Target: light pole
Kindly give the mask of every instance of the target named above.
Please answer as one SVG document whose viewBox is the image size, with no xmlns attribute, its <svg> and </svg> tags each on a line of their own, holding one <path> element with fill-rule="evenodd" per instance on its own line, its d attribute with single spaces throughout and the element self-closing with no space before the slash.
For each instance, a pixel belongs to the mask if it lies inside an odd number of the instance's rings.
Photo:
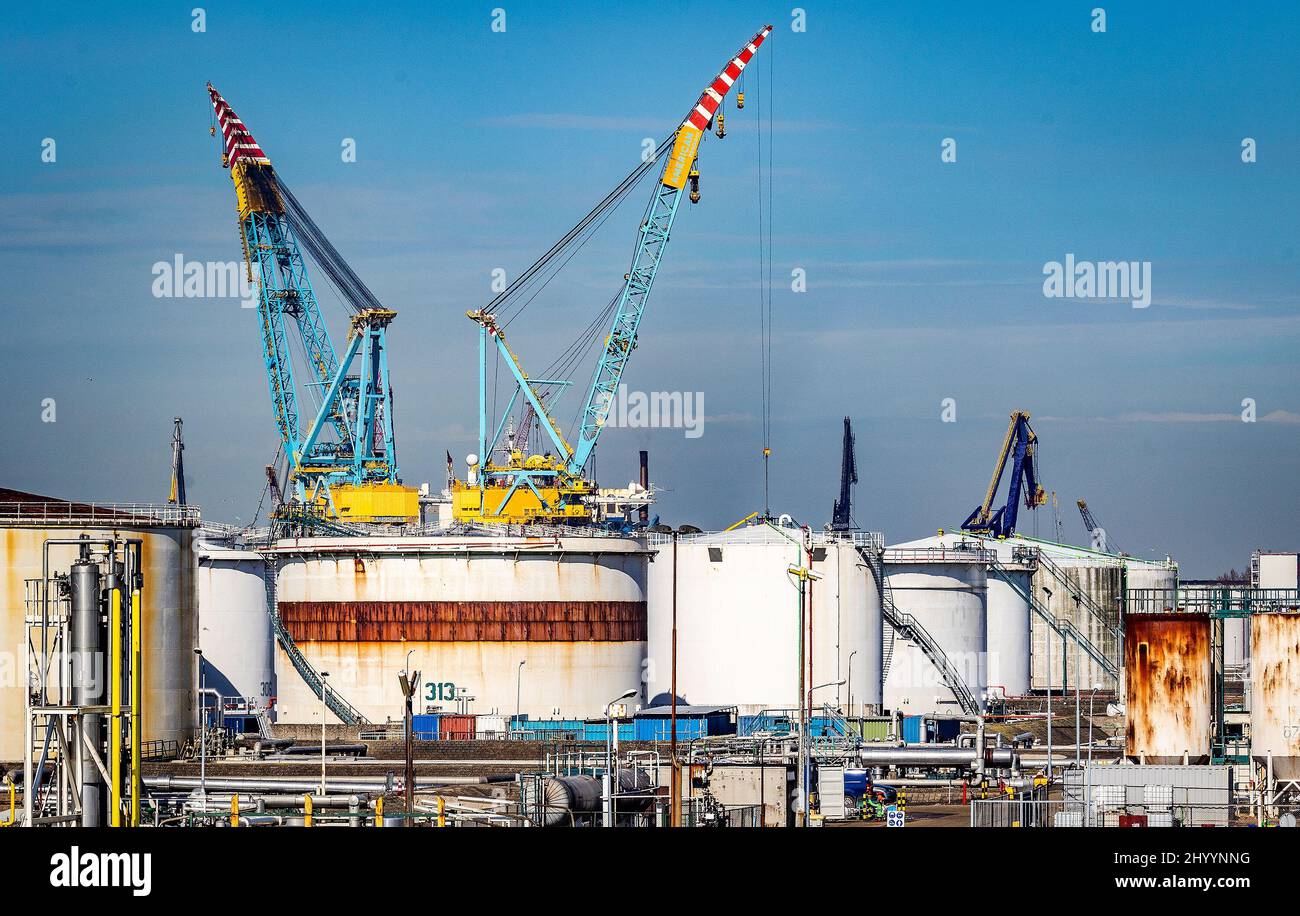
<svg viewBox="0 0 1300 916">
<path fill-rule="evenodd" d="M 519 662 L 517 668 L 517 691 L 516 702 L 515 725 L 517 728 L 520 717 L 521 695 L 521 685 L 522 669 L 526 663 L 526 659 Z"/>
<path fill-rule="evenodd" d="M 326 774 L 326 683 L 329 673 L 321 670 L 320 674 L 321 684 L 321 698 L 322 702 L 321 713 L 322 717 L 321 728 L 321 784 L 320 795 L 325 796 L 327 791 Z"/>
<path fill-rule="evenodd" d="M 199 693 L 196 699 L 196 709 L 200 734 L 200 759 L 201 763 L 200 782 L 200 792 L 204 807 L 206 811 L 206 725 L 203 707 L 206 701 L 205 684 L 205 672 L 203 668 L 203 653 L 200 647 L 195 647 L 194 651 L 198 668 L 199 680 Z"/>
<path fill-rule="evenodd" d="M 798 674 L 797 697 L 799 705 L 799 755 L 798 796 L 801 809 L 799 822 L 801 827 L 807 827 L 809 823 L 809 746 L 807 738 L 809 710 L 805 699 L 811 696 L 811 690 L 805 695 L 805 638 L 804 626 L 807 590 L 810 582 L 822 577 L 805 567 L 789 566 L 786 572 L 797 580 L 798 598 L 798 633 L 797 646 Z"/>
<path fill-rule="evenodd" d="M 852 690 L 851 691 L 853 657 L 856 655 L 858 650 L 853 650 L 850 654 L 848 660 L 847 687 L 847 699 L 848 709 L 850 717 L 853 715 Z"/>
<path fill-rule="evenodd" d="M 405 668 L 399 672 L 399 684 L 402 690 L 404 699 L 404 720 L 405 766 L 404 774 L 405 808 L 405 826 L 412 826 L 411 815 L 413 810 L 415 782 L 413 759 L 413 695 L 420 682 L 420 671 L 410 672 L 410 656 L 413 650 L 408 650 Z"/>
<path fill-rule="evenodd" d="M 1047 643 L 1047 703 L 1047 756 L 1046 775 L 1049 787 L 1051 782 L 1052 772 L 1052 665 L 1051 634 L 1050 629 L 1046 635 Z M 1053 593 L 1050 588 L 1043 586 L 1043 590 L 1047 597 L 1047 612 L 1049 619 L 1052 619 L 1051 601 Z"/>
<path fill-rule="evenodd" d="M 627 690 L 606 704 L 604 711 L 606 726 L 606 763 L 603 781 L 603 812 L 604 826 L 609 827 L 614 826 L 614 807 L 613 750 L 614 744 L 612 739 L 613 725 L 611 717 L 614 705 L 637 694 L 637 690 L 633 688 Z"/>
<path fill-rule="evenodd" d="M 1076 748 L 1076 768 L 1081 766 L 1081 753 L 1080 734 L 1081 730 L 1080 709 L 1080 686 L 1082 671 L 1081 644 L 1079 626 L 1080 616 L 1080 595 L 1072 596 L 1076 606 L 1074 629 L 1074 633 L 1076 645 L 1076 669 L 1075 673 L 1076 687 L 1076 727 L 1074 741 Z"/>
<path fill-rule="evenodd" d="M 1088 741 L 1089 745 L 1088 760 L 1089 767 L 1092 763 L 1093 745 L 1093 706 L 1096 694 L 1102 689 L 1102 684 L 1094 684 L 1090 696 L 1090 709 L 1089 722 Z"/>
</svg>

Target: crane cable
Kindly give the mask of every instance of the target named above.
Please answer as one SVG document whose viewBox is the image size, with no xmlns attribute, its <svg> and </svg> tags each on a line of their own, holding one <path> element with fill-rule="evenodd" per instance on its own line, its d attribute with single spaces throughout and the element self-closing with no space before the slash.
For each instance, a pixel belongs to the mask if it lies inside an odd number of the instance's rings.
<svg viewBox="0 0 1300 916">
<path fill-rule="evenodd" d="M 770 490 L 769 465 L 771 452 L 772 338 L 772 210 L 773 142 L 774 48 L 770 48 L 767 57 L 769 67 L 766 98 L 762 91 L 761 68 L 755 68 L 754 96 L 759 110 L 757 137 L 759 289 L 760 346 L 763 479 L 765 516 L 770 517 Z M 764 109 L 768 115 L 766 189 L 767 193 L 766 212 L 764 207 L 763 118 Z"/>
<path fill-rule="evenodd" d="M 492 315 L 505 303 L 518 294 L 532 282 L 538 273 L 546 268 L 553 260 L 611 208 L 621 202 L 671 147 L 676 134 L 660 143 L 653 157 L 647 157 L 590 211 L 544 254 L 484 307 L 483 312 Z"/>
</svg>

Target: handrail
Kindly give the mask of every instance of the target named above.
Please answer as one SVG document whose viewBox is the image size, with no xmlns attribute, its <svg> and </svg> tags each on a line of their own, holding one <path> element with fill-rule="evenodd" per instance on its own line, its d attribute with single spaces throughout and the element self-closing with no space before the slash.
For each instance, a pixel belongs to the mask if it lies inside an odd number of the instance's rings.
<svg viewBox="0 0 1300 916">
<path fill-rule="evenodd" d="M 158 525 L 193 527 L 200 525 L 200 508 L 193 506 L 133 503 L 80 503 L 57 500 L 0 502 L 0 525 L 77 525 L 81 524 Z"/>
</svg>

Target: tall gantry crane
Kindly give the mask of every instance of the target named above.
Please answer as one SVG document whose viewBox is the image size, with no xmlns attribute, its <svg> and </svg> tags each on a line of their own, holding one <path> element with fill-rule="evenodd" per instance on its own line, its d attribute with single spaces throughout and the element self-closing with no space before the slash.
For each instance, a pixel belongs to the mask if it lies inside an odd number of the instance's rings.
<svg viewBox="0 0 1300 916">
<path fill-rule="evenodd" d="M 275 418 L 289 466 L 289 503 L 310 513 L 355 522 L 404 523 L 418 518 L 418 490 L 402 486 L 398 474 L 386 332 L 397 312 L 384 307 L 345 262 L 278 176 L 265 153 L 223 97 L 209 83 L 207 87 L 214 112 L 213 134 L 219 126 L 224 143 L 222 165 L 229 170 L 235 188 L 240 234 L 249 280 L 257 285 L 263 356 Z M 310 281 L 300 241 L 352 311 L 345 352 L 339 360 Z M 300 387 L 309 394 L 306 404 L 299 396 Z"/>
<path fill-rule="evenodd" d="M 769 24 L 734 55 L 670 137 L 540 259 L 483 308 L 466 313 L 479 327 L 479 454 L 469 456 L 467 480 L 452 483 L 453 517 L 466 522 L 513 523 L 529 522 L 582 523 L 591 519 L 590 501 L 597 489 L 584 475 L 636 342 L 638 329 L 686 187 L 693 203 L 699 200 L 698 150 L 705 133 L 721 115 L 721 103 L 773 28 Z M 658 160 L 667 158 L 643 216 L 632 261 L 620 291 L 611 304 L 612 320 L 577 421 L 576 437 L 571 444 L 555 420 L 546 402 L 572 382 L 558 378 L 530 378 L 506 341 L 500 309 L 528 286 L 617 205 Z M 501 419 L 489 436 L 488 353 L 494 349 L 510 372 L 515 387 Z M 528 433 L 534 423 L 550 445 L 543 454 L 527 455 Z M 515 425 L 512 413 L 522 394 L 523 423 Z M 726 133 L 719 122 L 715 127 L 720 138 Z M 493 456 L 504 451 L 503 462 Z"/>
<path fill-rule="evenodd" d="M 855 441 L 850 418 L 845 416 L 843 423 L 842 455 L 839 499 L 834 502 L 831 531 L 848 531 L 853 527 L 851 506 L 852 486 L 858 483 L 858 476 L 855 451 Z"/>
<path fill-rule="evenodd" d="M 1046 502 L 1047 494 L 1039 484 L 1036 460 L 1037 436 L 1029 425 L 1030 413 L 1015 410 L 1010 417 L 1010 422 L 984 500 L 961 525 L 962 530 L 1004 538 L 1014 536 L 1022 493 L 1025 507 L 1032 510 Z M 993 510 L 993 503 L 1009 458 L 1013 459 L 1011 477 L 1005 505 Z"/>
</svg>

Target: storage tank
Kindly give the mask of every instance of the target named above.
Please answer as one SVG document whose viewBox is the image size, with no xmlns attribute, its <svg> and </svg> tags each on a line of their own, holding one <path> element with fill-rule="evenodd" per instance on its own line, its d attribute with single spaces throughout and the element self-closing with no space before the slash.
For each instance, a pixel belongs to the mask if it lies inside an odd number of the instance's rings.
<svg viewBox="0 0 1300 916">
<path fill-rule="evenodd" d="M 1031 647 L 1032 615 L 1030 600 L 1034 573 L 1032 568 L 1025 565 L 1002 564 L 988 575 L 987 608 L 988 688 L 994 696 L 1022 696 L 1030 693 L 1032 668 Z"/>
<path fill-rule="evenodd" d="M 1251 719 L 1251 754 L 1257 763 L 1265 765 L 1271 753 L 1273 774 L 1277 780 L 1300 780 L 1300 613 L 1256 613 L 1250 619 L 1251 645 Z"/>
<path fill-rule="evenodd" d="M 1129 759 L 1155 765 L 1208 762 L 1213 724 L 1211 622 L 1209 615 L 1188 613 L 1144 613 L 1127 615 L 1125 631 L 1125 662 L 1127 730 L 1125 752 Z"/>
<path fill-rule="evenodd" d="M 811 665 L 804 687 L 829 684 L 813 693 L 813 705 L 833 705 L 853 715 L 879 710 L 881 703 L 881 604 L 874 576 L 859 550 L 871 544 L 879 545 L 879 535 L 811 532 L 811 558 L 805 548 L 803 530 L 774 524 L 761 524 L 726 532 L 679 536 L 675 548 L 670 538 L 659 538 L 649 572 L 649 620 L 648 671 L 651 695 L 670 694 L 672 683 L 672 633 L 674 556 L 677 582 L 677 694 L 692 705 L 737 706 L 742 713 L 798 707 L 798 590 L 788 568 L 807 565 L 820 578 L 811 583 L 810 633 L 806 634 Z"/>
<path fill-rule="evenodd" d="M 199 644 L 203 651 L 203 683 L 207 688 L 217 690 L 223 698 L 243 701 L 242 709 L 266 709 L 273 722 L 276 691 L 274 631 L 267 604 L 266 562 L 260 554 L 239 547 L 229 540 L 204 533 L 195 542 L 196 592 L 200 631 Z"/>
<path fill-rule="evenodd" d="M 197 640 L 191 544 L 194 526 L 198 523 L 198 510 L 163 506 L 81 504 L 10 490 L 0 490 L 0 597 L 0 648 L 11 660 L 11 667 L 0 663 L 0 762 L 19 763 L 24 751 L 26 636 L 25 623 L 26 581 L 42 579 L 43 547 L 47 539 L 106 538 L 141 538 L 144 581 L 141 610 L 143 630 L 142 741 L 170 740 L 182 745 L 192 736 L 195 704 L 193 649 Z M 79 551 L 75 545 L 52 545 L 50 551 L 50 573 L 66 573 Z"/>
<path fill-rule="evenodd" d="M 989 554 L 977 544 L 966 542 L 949 546 L 893 547 L 885 551 L 885 570 L 894 603 L 899 612 L 911 615 L 938 645 L 964 681 L 978 704 L 983 705 L 989 684 L 987 665 L 987 610 Z M 960 703 L 928 656 L 916 643 L 895 635 L 884 690 L 885 707 L 909 714 L 925 713 L 962 714 Z"/>
<path fill-rule="evenodd" d="M 402 716 L 403 700 L 397 674 L 408 665 L 423 673 L 415 702 L 416 712 L 515 714 L 543 718 L 600 716 L 606 704 L 629 688 L 639 692 L 628 704 L 645 703 L 642 667 L 646 641 L 645 546 L 622 536 L 517 536 L 492 532 L 460 535 L 285 539 L 270 548 L 277 561 L 277 605 L 283 625 L 312 667 L 329 673 L 329 685 L 373 722 Z M 305 685 L 281 647 L 277 650 L 278 722 L 301 723 L 320 722 L 320 698 Z"/>
</svg>

